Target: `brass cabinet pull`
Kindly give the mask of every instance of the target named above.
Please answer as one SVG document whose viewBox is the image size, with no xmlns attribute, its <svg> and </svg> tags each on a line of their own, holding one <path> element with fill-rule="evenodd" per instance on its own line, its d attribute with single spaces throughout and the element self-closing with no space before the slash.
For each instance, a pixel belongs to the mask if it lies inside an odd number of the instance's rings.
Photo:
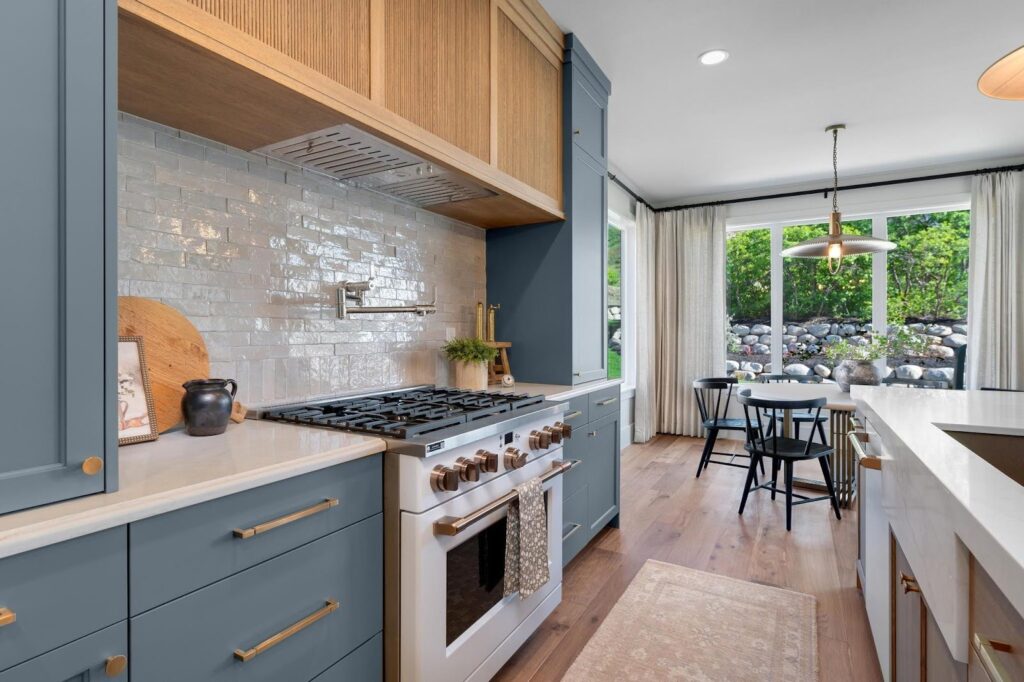
<svg viewBox="0 0 1024 682">
<path fill-rule="evenodd" d="M 463 517 L 443 517 L 433 523 L 433 529 L 434 535 L 447 536 L 455 536 L 492 513 L 515 501 L 518 497 L 518 492 L 513 490 L 488 504 Z M 555 459 L 551 464 L 551 468 L 538 477 L 542 483 L 561 475 L 579 464 L 579 460 L 564 461 Z"/>
<path fill-rule="evenodd" d="M 241 529 L 234 529 L 233 533 L 236 538 L 247 539 L 252 537 L 330 509 L 339 505 L 339 500 L 335 498 L 328 498 L 323 501 L 310 507 L 249 528 Z"/>
<path fill-rule="evenodd" d="M 117 677 L 123 673 L 127 666 L 127 657 L 124 655 L 115 655 L 107 658 L 105 664 L 105 674 L 109 677 Z"/>
<path fill-rule="evenodd" d="M 244 662 L 251 660 L 257 656 L 301 631 L 340 608 L 338 600 L 328 599 L 324 606 L 308 616 L 261 642 L 254 647 L 246 650 L 236 649 L 233 655 L 238 660 Z"/>
<path fill-rule="evenodd" d="M 981 665 L 992 682 L 1008 682 L 1011 678 L 997 657 L 996 652 L 1004 652 L 1009 653 L 1013 651 L 1013 647 L 1009 644 L 984 637 L 978 633 L 974 633 L 972 638 L 974 647 Z"/>
<path fill-rule="evenodd" d="M 91 456 L 84 460 L 81 466 L 82 472 L 89 476 L 93 476 L 101 472 L 104 466 L 104 462 L 102 458 L 95 456 Z"/>
<path fill-rule="evenodd" d="M 858 464 L 864 468 L 877 470 L 881 470 L 881 458 L 867 454 L 863 447 L 863 442 L 856 431 L 852 431 L 847 434 L 848 440 L 855 454 Z"/>
<path fill-rule="evenodd" d="M 599 401 L 595 404 L 598 406 L 605 406 L 614 403 L 619 399 L 615 397 L 612 397 L 601 401 Z"/>
<path fill-rule="evenodd" d="M 591 431 L 587 433 L 588 437 L 595 437 L 598 433 L 596 430 L 595 431 Z"/>
<path fill-rule="evenodd" d="M 0 627 L 10 625 L 16 621 L 16 613 L 8 608 L 0 607 Z"/>
<path fill-rule="evenodd" d="M 562 418 L 566 421 L 568 421 L 579 417 L 583 415 L 582 411 L 577 410 L 567 414 Z"/>
<path fill-rule="evenodd" d="M 900 574 L 900 581 L 903 585 L 905 594 L 913 592 L 917 594 L 921 592 L 920 586 L 914 578 L 901 571 Z"/>
</svg>

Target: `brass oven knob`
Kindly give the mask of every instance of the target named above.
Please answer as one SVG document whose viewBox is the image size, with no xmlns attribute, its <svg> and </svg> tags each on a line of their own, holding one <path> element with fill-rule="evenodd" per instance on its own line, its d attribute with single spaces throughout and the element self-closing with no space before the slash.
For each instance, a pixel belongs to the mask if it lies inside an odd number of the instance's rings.
<svg viewBox="0 0 1024 682">
<path fill-rule="evenodd" d="M 572 425 L 559 421 L 554 424 L 554 428 L 559 429 L 563 438 L 566 439 L 570 439 L 572 436 Z"/>
<path fill-rule="evenodd" d="M 486 473 L 496 473 L 498 470 L 498 455 L 485 450 L 480 450 L 474 455 L 474 459 L 480 471 Z"/>
<path fill-rule="evenodd" d="M 554 426 L 544 426 L 543 431 L 549 434 L 550 442 L 557 444 L 562 442 L 563 435 L 561 429 Z"/>
<path fill-rule="evenodd" d="M 505 451 L 504 460 L 505 469 L 517 469 L 523 467 L 527 462 L 528 454 L 514 447 L 510 447 Z"/>
<path fill-rule="evenodd" d="M 461 457 L 456 460 L 455 467 L 461 480 L 467 482 L 474 482 L 478 481 L 480 472 L 476 461 Z"/>
<path fill-rule="evenodd" d="M 551 434 L 546 431 L 539 431 L 535 430 L 530 432 L 529 441 L 530 449 L 546 449 L 550 447 L 551 443 Z"/>
<path fill-rule="evenodd" d="M 432 489 L 439 492 L 453 492 L 458 490 L 459 486 L 459 473 L 453 468 L 437 464 L 431 472 L 430 477 L 430 481 Z"/>
</svg>

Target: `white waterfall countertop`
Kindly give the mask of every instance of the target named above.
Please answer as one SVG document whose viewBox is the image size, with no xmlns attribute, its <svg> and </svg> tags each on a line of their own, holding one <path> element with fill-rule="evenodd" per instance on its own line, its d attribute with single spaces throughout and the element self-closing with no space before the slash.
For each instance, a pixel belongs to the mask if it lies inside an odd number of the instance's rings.
<svg viewBox="0 0 1024 682">
<path fill-rule="evenodd" d="M 1024 393 L 938 390 L 854 386 L 851 397 L 881 441 L 883 504 L 894 533 L 904 550 L 950 648 L 956 657 L 966 661 L 969 551 L 986 570 L 1016 609 L 1024 615 L 1024 488 L 943 430 L 1024 436 Z"/>
<path fill-rule="evenodd" d="M 385 442 L 378 438 L 333 430 L 264 421 L 247 420 L 241 424 L 230 424 L 226 433 L 218 436 L 191 437 L 180 431 L 164 433 L 157 441 L 118 448 L 119 489 L 111 493 L 100 493 L 0 516 L 0 558 L 92 533 L 382 452 L 387 448 Z"/>
</svg>

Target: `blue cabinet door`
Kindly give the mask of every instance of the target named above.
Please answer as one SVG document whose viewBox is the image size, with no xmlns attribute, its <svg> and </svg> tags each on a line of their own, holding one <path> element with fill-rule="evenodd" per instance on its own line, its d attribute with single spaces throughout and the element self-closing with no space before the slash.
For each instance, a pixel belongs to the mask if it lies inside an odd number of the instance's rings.
<svg viewBox="0 0 1024 682">
<path fill-rule="evenodd" d="M 619 435 L 619 415 L 615 414 L 604 417 L 586 426 L 588 490 L 588 519 L 591 534 L 596 533 L 613 519 L 619 510 L 620 458 Z"/>
<path fill-rule="evenodd" d="M 3 208 L 3 244 L 0 248 L 0 314 L 6 325 L 0 339 L 4 388 L 0 402 L 0 431 L 4 438 L 0 467 L 0 513 L 101 491 L 117 484 L 106 476 L 116 472 L 116 427 L 113 418 L 116 317 L 114 245 L 115 103 L 113 90 L 116 62 L 113 37 L 117 7 L 113 0 L 36 0 L 6 3 L 0 29 L 0 79 L 4 102 L 0 140 L 7 162 L 0 165 L 0 204 Z M 87 476 L 82 463 L 93 456 L 105 461 L 105 472 Z"/>
<path fill-rule="evenodd" d="M 126 664 L 128 649 L 128 628 L 126 620 L 116 624 L 6 670 L 0 673 L 0 682 L 116 682 L 120 681 L 127 682 L 129 675 Z"/>
<path fill-rule="evenodd" d="M 572 144 L 571 212 L 572 240 L 572 290 L 573 384 L 606 378 L 607 372 L 605 243 L 607 219 L 607 180 L 605 168 L 597 163 L 580 147 Z"/>
</svg>

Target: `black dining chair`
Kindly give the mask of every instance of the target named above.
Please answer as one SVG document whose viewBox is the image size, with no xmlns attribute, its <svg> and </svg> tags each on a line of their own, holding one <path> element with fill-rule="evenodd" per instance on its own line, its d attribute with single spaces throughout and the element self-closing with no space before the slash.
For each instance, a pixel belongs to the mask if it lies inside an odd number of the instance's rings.
<svg viewBox="0 0 1024 682">
<path fill-rule="evenodd" d="M 829 420 L 827 416 L 815 416 L 805 411 L 795 411 L 791 414 L 795 438 L 800 439 L 801 425 L 809 423 L 812 430 L 817 429 L 823 443 L 827 440 L 824 429 L 824 423 Z M 814 375 L 764 374 L 758 377 L 759 383 L 785 383 L 818 384 L 822 383 L 822 377 Z M 767 435 L 773 434 L 777 426 L 775 420 L 769 422 Z"/>
<path fill-rule="evenodd" d="M 949 385 L 946 381 L 938 380 L 914 379 L 904 379 L 893 376 L 882 380 L 882 384 L 889 386 L 900 386 L 909 388 L 924 389 L 948 389 Z"/>
<path fill-rule="evenodd" d="M 752 457 L 738 512 L 743 513 L 749 493 L 760 488 L 770 490 L 773 501 L 778 491 L 786 494 L 786 530 L 791 531 L 793 506 L 817 501 L 830 500 L 837 519 L 841 519 L 841 514 L 828 459 L 834 452 L 834 448 L 826 443 L 814 443 L 815 429 L 811 431 L 810 438 L 806 441 L 794 438 L 786 438 L 779 435 L 777 429 L 768 436 L 766 424 L 775 422 L 780 413 L 786 410 L 806 410 L 818 416 L 827 403 L 825 397 L 800 400 L 778 400 L 752 397 L 750 389 L 744 389 L 738 393 L 738 400 L 743 407 L 748 437 L 746 448 Z M 795 462 L 818 459 L 829 495 L 813 497 L 793 493 L 793 469 Z M 772 479 L 759 484 L 756 479 L 756 469 L 765 457 L 772 459 Z M 781 467 L 784 474 L 784 490 L 778 490 L 777 477 Z"/>
<path fill-rule="evenodd" d="M 713 450 L 720 431 L 735 431 L 746 432 L 746 421 L 742 418 L 731 418 L 727 416 L 737 382 L 736 377 L 715 377 L 695 380 L 692 384 L 702 425 L 706 432 L 705 444 L 696 475 L 698 479 L 703 471 L 712 463 L 743 468 L 747 468 L 747 464 L 734 462 L 736 458 L 749 459 L 749 454 L 719 452 Z M 729 457 L 728 461 L 712 459 L 712 455 Z M 764 473 L 763 462 L 760 469 Z"/>
</svg>

